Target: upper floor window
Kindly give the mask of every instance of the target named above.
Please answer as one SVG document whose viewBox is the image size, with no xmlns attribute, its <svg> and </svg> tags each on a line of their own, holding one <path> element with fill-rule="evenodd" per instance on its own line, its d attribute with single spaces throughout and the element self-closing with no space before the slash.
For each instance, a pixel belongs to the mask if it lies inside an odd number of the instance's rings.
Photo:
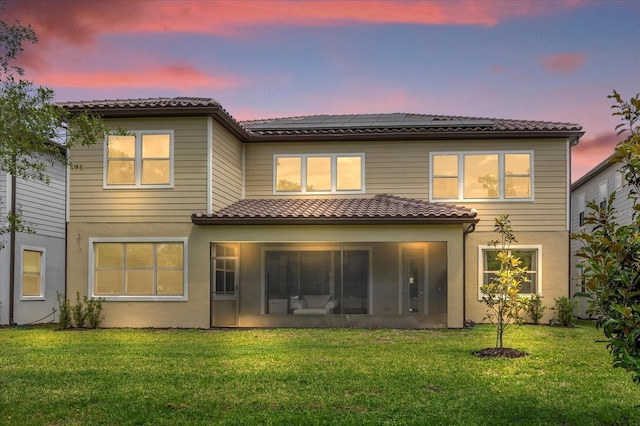
<svg viewBox="0 0 640 426">
<path fill-rule="evenodd" d="M 274 193 L 312 193 L 316 194 L 329 193 L 359 193 L 364 192 L 364 154 L 329 154 L 325 155 L 274 155 Z"/>
<path fill-rule="evenodd" d="M 168 187 L 172 187 L 173 183 L 173 131 L 136 131 L 126 135 L 109 135 L 105 149 L 104 183 L 106 188 Z"/>
<path fill-rule="evenodd" d="M 533 153 L 529 151 L 517 151 L 513 152 L 476 152 L 454 153 L 431 153 L 431 183 L 430 200 L 436 200 L 533 200 Z"/>
<path fill-rule="evenodd" d="M 579 226 L 581 227 L 585 225 L 585 208 L 586 204 L 585 199 L 585 195 L 584 193 L 579 195 L 577 208 L 578 210 L 578 218 Z"/>
<path fill-rule="evenodd" d="M 619 170 L 615 172 L 614 181 L 615 185 L 615 189 L 617 190 L 621 188 L 625 185 L 624 173 L 620 170 Z"/>
<path fill-rule="evenodd" d="M 599 200 L 598 198 L 599 207 L 602 209 L 606 208 L 607 204 L 608 190 L 608 183 L 607 181 L 603 181 L 599 186 Z"/>
</svg>

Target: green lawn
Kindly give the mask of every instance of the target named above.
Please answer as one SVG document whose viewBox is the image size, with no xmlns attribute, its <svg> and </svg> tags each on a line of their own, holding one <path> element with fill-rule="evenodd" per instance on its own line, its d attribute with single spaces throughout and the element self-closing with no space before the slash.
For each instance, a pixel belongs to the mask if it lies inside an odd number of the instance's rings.
<svg viewBox="0 0 640 426">
<path fill-rule="evenodd" d="M 600 332 L 588 324 L 572 329 L 532 326 L 513 328 L 506 336 L 505 344 L 532 354 L 520 359 L 480 359 L 470 353 L 493 344 L 494 330 L 486 325 L 472 329 L 432 331 L 301 329 L 216 331 L 194 330 L 129 330 L 56 331 L 51 328 L 0 328 L 0 423 L 13 425 L 120 424 L 174 425 L 179 424 L 293 424 L 306 425 L 323 424 L 514 425 L 613 425 L 640 424 L 640 390 L 624 371 L 614 370 Z"/>
</svg>

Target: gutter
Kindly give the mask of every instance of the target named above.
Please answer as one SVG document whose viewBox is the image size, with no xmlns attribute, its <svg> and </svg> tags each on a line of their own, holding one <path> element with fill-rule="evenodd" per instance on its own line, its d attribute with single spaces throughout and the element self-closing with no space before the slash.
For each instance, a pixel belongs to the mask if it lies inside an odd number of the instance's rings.
<svg viewBox="0 0 640 426">
<path fill-rule="evenodd" d="M 441 140 L 470 139 L 509 139 L 526 137 L 543 139 L 554 138 L 569 138 L 573 140 L 583 135 L 584 131 L 561 130 L 547 131 L 460 131 L 427 132 L 413 131 L 395 131 L 391 129 L 370 129 L 373 131 L 363 132 L 358 131 L 338 133 L 291 134 L 289 130 L 285 133 L 263 134 L 253 133 L 249 127 L 249 135 L 246 141 L 251 143 L 270 142 L 302 142 L 311 140 L 321 142 L 326 142 L 348 140 L 373 141 L 407 140 Z M 306 131 L 301 128 L 301 132 Z"/>
<path fill-rule="evenodd" d="M 468 223 L 470 225 L 464 233 L 471 232 L 469 228 L 475 229 L 475 224 L 480 220 L 475 218 L 465 217 L 431 218 L 425 217 L 405 217 L 401 218 L 395 217 L 353 217 L 349 218 L 331 217 L 213 217 L 205 215 L 201 213 L 196 213 L 191 216 L 192 223 L 196 225 L 310 225 L 378 225 L 382 224 L 389 225 L 393 224 L 446 225 L 463 224 Z"/>
</svg>

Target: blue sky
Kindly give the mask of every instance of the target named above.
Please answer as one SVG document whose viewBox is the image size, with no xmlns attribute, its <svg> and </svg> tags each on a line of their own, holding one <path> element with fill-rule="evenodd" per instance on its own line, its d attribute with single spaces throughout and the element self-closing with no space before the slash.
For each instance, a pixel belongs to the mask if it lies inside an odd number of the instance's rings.
<svg viewBox="0 0 640 426">
<path fill-rule="evenodd" d="M 607 157 L 616 141 L 617 118 L 611 117 L 611 101 L 606 97 L 615 89 L 628 99 L 640 91 L 640 1 L 541 0 L 537 1 L 363 1 L 275 1 L 69 0 L 6 0 L 1 19 L 32 25 L 40 39 L 38 45 L 28 46 L 21 58 L 28 80 L 55 89 L 57 101 L 176 96 L 213 97 L 238 120 L 326 113 L 360 113 L 401 112 L 577 122 L 587 131 L 573 154 L 573 180 Z"/>
</svg>

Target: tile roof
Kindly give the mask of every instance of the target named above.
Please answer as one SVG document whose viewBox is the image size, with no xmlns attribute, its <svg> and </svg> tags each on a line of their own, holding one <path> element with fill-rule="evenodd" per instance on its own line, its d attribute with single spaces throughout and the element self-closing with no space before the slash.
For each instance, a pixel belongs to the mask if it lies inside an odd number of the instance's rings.
<svg viewBox="0 0 640 426">
<path fill-rule="evenodd" d="M 192 214 L 192 222 L 199 225 L 232 223 L 237 224 L 298 223 L 333 223 L 337 224 L 342 222 L 383 223 L 473 223 L 477 222 L 475 209 L 446 204 L 435 203 L 383 194 L 370 198 L 297 199 L 244 199 L 211 214 L 199 213 Z"/>
<path fill-rule="evenodd" d="M 92 111 L 107 117 L 135 116 L 206 115 L 214 116 L 222 125 L 244 142 L 255 142 L 271 140 L 334 140 L 338 138 L 354 138 L 376 140 L 389 140 L 399 138 L 486 138 L 499 137 L 503 138 L 516 137 L 569 137 L 574 145 L 583 133 L 581 126 L 573 123 L 457 116 L 398 113 L 370 114 L 319 115 L 241 121 L 237 121 L 213 98 L 188 97 L 161 97 L 157 98 L 101 100 L 57 103 L 70 112 Z"/>
<path fill-rule="evenodd" d="M 158 98 L 118 99 L 110 100 L 72 101 L 58 103 L 58 105 L 70 110 L 83 110 L 87 109 L 96 110 L 103 110 L 127 108 L 140 109 L 154 109 L 182 107 L 221 107 L 220 103 L 211 98 L 179 97 L 167 98 L 169 97 L 160 97 Z"/>
<path fill-rule="evenodd" d="M 440 134 L 444 133 L 535 132 L 581 132 L 582 128 L 579 124 L 560 122 L 505 119 L 473 117 L 415 114 L 396 113 L 389 114 L 322 115 L 243 121 L 239 123 L 253 135 L 270 136 L 363 134 L 380 133 L 408 134 L 413 133 L 429 133 Z"/>
</svg>

